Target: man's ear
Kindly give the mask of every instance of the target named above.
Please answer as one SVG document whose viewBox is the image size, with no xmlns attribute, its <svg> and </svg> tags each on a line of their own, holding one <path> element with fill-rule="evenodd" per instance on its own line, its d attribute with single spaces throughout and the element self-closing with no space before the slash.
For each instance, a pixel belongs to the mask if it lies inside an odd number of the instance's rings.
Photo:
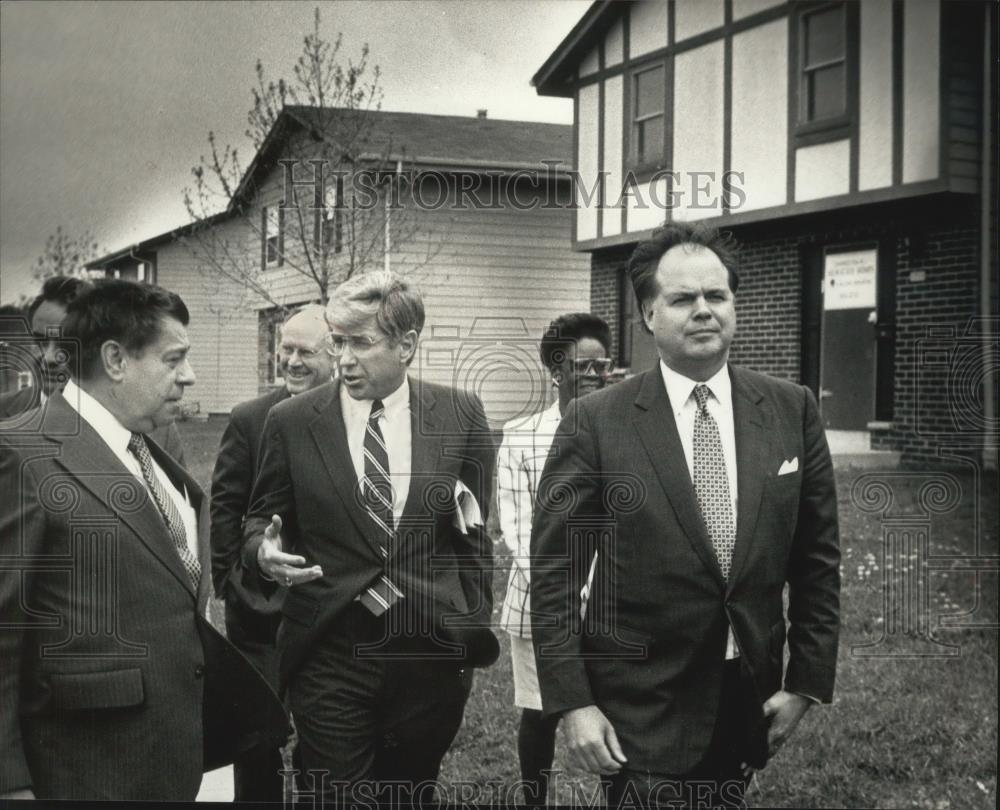
<svg viewBox="0 0 1000 810">
<path fill-rule="evenodd" d="M 126 352 L 124 348 L 118 341 L 112 340 L 107 340 L 101 345 L 100 352 L 102 366 L 106 374 L 112 381 L 119 382 L 124 376 L 128 361 Z"/>
<path fill-rule="evenodd" d="M 652 333 L 652 322 L 654 309 L 651 303 L 643 302 L 640 306 L 643 320 L 646 327 Z"/>
<path fill-rule="evenodd" d="M 408 330 L 399 340 L 398 345 L 401 359 L 405 364 L 409 364 L 412 360 L 416 351 L 418 340 L 418 334 L 416 330 Z"/>
</svg>

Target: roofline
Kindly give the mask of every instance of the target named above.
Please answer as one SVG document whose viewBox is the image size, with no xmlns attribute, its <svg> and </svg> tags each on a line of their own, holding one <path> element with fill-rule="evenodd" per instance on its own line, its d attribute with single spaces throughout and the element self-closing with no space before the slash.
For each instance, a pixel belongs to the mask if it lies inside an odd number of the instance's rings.
<svg viewBox="0 0 1000 810">
<path fill-rule="evenodd" d="M 85 269 L 102 269 L 119 260 L 133 255 L 138 252 L 146 250 L 159 244 L 171 241 L 180 237 L 185 236 L 199 227 L 205 227 L 214 225 L 230 216 L 232 212 L 227 209 L 211 216 L 191 222 L 168 231 L 135 243 L 89 262 L 84 265 Z"/>
<path fill-rule="evenodd" d="M 595 35 L 594 28 L 608 16 L 618 13 L 623 4 L 614 0 L 596 0 L 533 76 L 530 82 L 540 96 L 572 97 L 572 89 L 556 83 L 555 79 L 556 75 L 568 60 L 580 54 L 591 42 Z"/>
</svg>

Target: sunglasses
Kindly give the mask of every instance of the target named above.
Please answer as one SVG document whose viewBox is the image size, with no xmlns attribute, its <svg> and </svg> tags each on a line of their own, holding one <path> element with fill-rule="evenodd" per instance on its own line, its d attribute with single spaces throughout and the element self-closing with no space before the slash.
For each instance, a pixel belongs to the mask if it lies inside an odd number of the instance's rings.
<svg viewBox="0 0 1000 810">
<path fill-rule="evenodd" d="M 579 376 L 596 376 L 603 377 L 609 375 L 614 367 L 614 361 L 609 358 L 595 358 L 593 359 L 577 359 L 573 361 L 574 373 Z"/>
</svg>

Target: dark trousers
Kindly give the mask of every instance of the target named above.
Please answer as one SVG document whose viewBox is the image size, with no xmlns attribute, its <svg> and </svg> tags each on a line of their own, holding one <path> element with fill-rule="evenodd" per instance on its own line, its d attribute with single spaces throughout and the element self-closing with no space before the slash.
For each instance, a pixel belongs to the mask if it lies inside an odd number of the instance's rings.
<svg viewBox="0 0 1000 810">
<path fill-rule="evenodd" d="M 441 761 L 459 729 L 472 682 L 472 670 L 462 670 L 455 662 L 433 658 L 433 647 L 421 637 L 393 637 L 388 631 L 387 616 L 375 617 L 358 603 L 351 603 L 289 682 L 290 706 L 299 736 L 302 773 L 296 778 L 299 791 L 333 805 L 349 800 L 367 802 L 375 800 L 391 804 L 426 804 L 434 801 L 433 783 L 438 777 Z"/>
<path fill-rule="evenodd" d="M 696 768 L 686 774 L 670 774 L 624 769 L 604 783 L 608 808 L 636 807 L 705 810 L 720 808 L 742 808 L 746 806 L 744 798 L 747 784 L 740 765 L 749 758 L 750 746 L 760 741 L 751 739 L 750 735 L 761 733 L 760 727 L 750 722 L 747 711 L 747 682 L 742 679 L 739 659 L 726 662 L 717 718 L 708 750 Z"/>
<path fill-rule="evenodd" d="M 272 745 L 263 745 L 251 749 L 238 757 L 234 762 L 234 802 L 282 802 L 284 797 L 284 766 L 279 747 Z M 278 660 L 277 651 L 273 643 L 248 639 L 232 626 L 227 614 L 227 631 L 235 646 L 246 656 L 273 688 L 277 689 L 277 676 Z"/>
</svg>

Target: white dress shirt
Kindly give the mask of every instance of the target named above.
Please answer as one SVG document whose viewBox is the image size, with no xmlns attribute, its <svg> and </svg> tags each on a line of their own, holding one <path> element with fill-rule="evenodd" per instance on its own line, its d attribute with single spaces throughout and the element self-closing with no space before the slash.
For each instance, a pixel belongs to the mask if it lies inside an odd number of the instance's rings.
<svg viewBox="0 0 1000 810">
<path fill-rule="evenodd" d="M 139 461 L 127 448 L 132 433 L 121 424 L 113 414 L 92 396 L 70 380 L 64 388 L 63 395 L 69 404 L 96 432 L 126 468 L 147 489 Z M 200 559 L 198 547 L 197 516 L 187 491 L 179 491 L 170 478 L 151 455 L 152 466 L 155 474 L 174 503 L 184 526 L 188 548 L 196 559 Z"/>
<path fill-rule="evenodd" d="M 388 453 L 390 483 L 393 489 L 393 512 L 394 524 L 398 527 L 408 497 L 412 465 L 412 436 L 410 402 L 410 388 L 407 378 L 393 393 L 382 399 L 384 411 L 379 420 L 379 425 Z M 359 482 L 364 478 L 364 440 L 373 400 L 356 400 L 350 397 L 346 386 L 340 385 L 340 401 L 351 458 Z"/>
<path fill-rule="evenodd" d="M 712 394 L 705 406 L 718 426 L 727 474 L 733 518 L 736 526 L 737 506 L 737 476 L 735 432 L 731 381 L 728 371 L 728 365 L 724 365 L 716 374 L 704 382 Z M 670 402 L 693 486 L 694 472 L 693 433 L 698 407 L 693 394 L 694 389 L 699 383 L 671 369 L 661 359 L 660 369 Z M 738 654 L 733 634 L 730 626 L 727 640 L 726 659 L 735 658 Z"/>
</svg>

